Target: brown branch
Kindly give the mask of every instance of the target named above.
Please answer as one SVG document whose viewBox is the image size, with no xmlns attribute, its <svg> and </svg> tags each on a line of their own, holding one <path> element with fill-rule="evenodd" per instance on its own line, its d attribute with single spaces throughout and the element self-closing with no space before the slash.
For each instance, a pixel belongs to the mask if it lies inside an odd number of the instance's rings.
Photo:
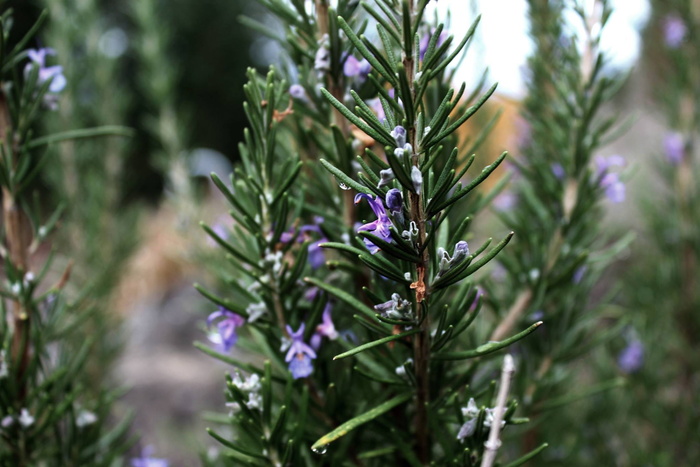
<svg viewBox="0 0 700 467">
<path fill-rule="evenodd" d="M 17 204 L 14 193 L 4 186 L 2 190 L 3 200 L 2 206 L 6 245 L 9 258 L 21 281 L 28 269 L 28 254 L 31 241 L 31 234 L 26 216 L 21 207 Z M 12 303 L 12 317 L 14 328 L 11 351 L 12 359 L 18 367 L 17 376 L 19 387 L 18 396 L 21 402 L 26 396 L 26 373 L 29 362 L 30 313 L 20 299 L 14 299 Z M 15 139 L 6 96 L 0 92 L 0 144 L 4 144 L 6 152 L 12 154 L 10 173 L 13 172 L 17 162 L 17 155 L 18 145 Z"/>
</svg>

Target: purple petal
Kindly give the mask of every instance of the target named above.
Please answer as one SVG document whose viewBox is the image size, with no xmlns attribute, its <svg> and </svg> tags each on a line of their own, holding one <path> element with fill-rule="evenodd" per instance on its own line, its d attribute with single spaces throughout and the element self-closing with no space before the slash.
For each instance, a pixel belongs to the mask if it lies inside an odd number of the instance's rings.
<svg viewBox="0 0 700 467">
<path fill-rule="evenodd" d="M 296 379 L 307 377 L 313 372 L 313 366 L 311 358 L 304 354 L 297 354 L 289 363 L 289 369 L 292 374 L 293 378 Z"/>
<path fill-rule="evenodd" d="M 360 62 L 357 58 L 350 54 L 345 61 L 344 65 L 343 70 L 344 75 L 348 77 L 352 77 L 356 76 L 360 74 Z"/>
<path fill-rule="evenodd" d="M 623 372 L 628 374 L 636 372 L 643 366 L 644 360 L 644 346 L 639 340 L 634 340 L 621 352 L 618 358 L 618 365 Z"/>
</svg>

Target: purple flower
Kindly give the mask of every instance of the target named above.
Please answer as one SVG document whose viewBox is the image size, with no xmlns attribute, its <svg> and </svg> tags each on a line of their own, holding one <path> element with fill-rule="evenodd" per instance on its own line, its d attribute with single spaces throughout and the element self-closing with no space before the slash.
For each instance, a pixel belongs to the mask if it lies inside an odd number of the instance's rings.
<svg viewBox="0 0 700 467">
<path fill-rule="evenodd" d="M 399 189 L 393 188 L 388 191 L 385 197 L 386 204 L 389 209 L 393 214 L 397 212 L 401 212 L 403 208 L 403 197 L 401 192 Z"/>
<path fill-rule="evenodd" d="M 464 439 L 473 435 L 476 430 L 476 425 L 478 416 L 480 412 L 478 408 L 474 399 L 470 397 L 467 407 L 461 409 L 462 415 L 466 418 L 466 422 L 462 425 L 458 433 L 457 438 L 459 441 L 463 441 Z"/>
<path fill-rule="evenodd" d="M 303 337 L 305 329 L 305 325 L 303 322 L 295 333 L 289 325 L 285 326 L 291 340 L 291 344 L 287 352 L 285 359 L 289 366 L 289 369 L 294 379 L 304 378 L 310 375 L 313 371 L 312 359 L 316 359 L 316 354 L 313 348 L 303 342 Z"/>
<path fill-rule="evenodd" d="M 219 310 L 210 314 L 207 320 L 207 325 L 210 329 L 213 322 L 218 320 L 217 327 L 218 333 L 210 334 L 209 338 L 213 343 L 220 344 L 223 348 L 224 352 L 228 352 L 233 347 L 237 341 L 238 337 L 236 333 L 236 329 L 245 323 L 245 318 L 228 310 L 222 306 L 219 306 Z"/>
<path fill-rule="evenodd" d="M 328 241 L 318 224 L 323 223 L 323 217 L 315 219 L 316 224 L 311 224 L 303 225 L 296 231 L 293 229 L 282 233 L 279 240 L 283 243 L 288 243 L 296 239 L 300 243 L 310 239 L 310 233 L 316 233 L 321 237 L 316 241 L 308 245 L 308 259 L 309 263 L 313 269 L 317 269 L 325 264 L 325 254 L 323 249 L 320 245 Z"/>
<path fill-rule="evenodd" d="M 319 240 L 310 244 L 308 248 L 308 260 L 311 267 L 315 270 L 319 268 L 325 264 L 325 254 L 324 250 L 321 246 L 321 244 L 326 242 L 329 240 L 327 238 L 323 238 Z"/>
<path fill-rule="evenodd" d="M 147 446 L 143 448 L 140 457 L 131 459 L 131 467 L 168 467 L 169 463 L 166 459 L 162 459 L 150 457 L 153 452 L 153 448 L 151 446 Z"/>
<path fill-rule="evenodd" d="M 452 263 L 455 264 L 461 262 L 464 258 L 470 254 L 470 250 L 466 241 L 458 241 L 455 245 L 452 258 Z"/>
<path fill-rule="evenodd" d="M 420 194 L 422 189 L 423 179 L 422 174 L 419 168 L 414 165 L 411 171 L 411 179 L 413 184 L 414 190 L 416 194 Z"/>
<path fill-rule="evenodd" d="M 318 287 L 313 286 L 308 288 L 304 294 L 304 299 L 310 302 L 311 302 L 315 299 L 319 292 L 319 291 Z"/>
<path fill-rule="evenodd" d="M 419 47 L 420 59 L 422 61 L 428 49 L 430 41 L 435 32 L 434 28 L 429 34 L 423 35 L 420 41 Z M 438 48 L 443 44 L 447 37 L 447 32 L 442 31 L 438 37 L 435 47 Z"/>
<path fill-rule="evenodd" d="M 332 307 L 329 301 L 325 307 L 322 316 L 322 322 L 316 327 L 316 331 L 311 338 L 311 346 L 316 350 L 319 348 L 323 337 L 326 337 L 331 340 L 337 339 L 339 335 L 331 318 L 331 309 Z"/>
<path fill-rule="evenodd" d="M 624 201 L 625 197 L 625 185 L 620 179 L 618 173 L 610 173 L 609 169 L 614 166 L 623 166 L 625 163 L 624 158 L 618 155 L 614 155 L 606 158 L 598 155 L 595 160 L 598 178 L 600 178 L 600 185 L 604 190 L 606 195 L 610 201 L 617 203 Z"/>
<path fill-rule="evenodd" d="M 394 139 L 398 148 L 403 148 L 406 143 L 406 131 L 404 127 L 400 126 L 396 126 L 390 133 L 390 134 Z"/>
<path fill-rule="evenodd" d="M 685 142 L 682 134 L 678 132 L 673 132 L 666 135 L 664 141 L 664 147 L 667 160 L 673 165 L 677 165 L 683 160 L 685 149 Z"/>
<path fill-rule="evenodd" d="M 508 211 L 512 209 L 515 205 L 517 200 L 517 196 L 512 192 L 506 191 L 497 196 L 493 203 L 494 207 L 497 211 Z"/>
<path fill-rule="evenodd" d="M 295 99 L 304 100 L 306 97 L 306 92 L 303 86 L 302 86 L 298 84 L 294 84 L 290 86 L 289 91 L 290 96 Z"/>
<path fill-rule="evenodd" d="M 390 231 L 392 224 L 381 201 L 378 197 L 373 198 L 365 193 L 358 193 L 355 197 L 355 204 L 359 203 L 363 198 L 367 200 L 374 213 L 377 217 L 377 220 L 363 225 L 357 228 L 357 232 L 364 231 L 368 231 L 384 240 L 388 242 L 392 242 Z M 371 254 L 375 254 L 380 249 L 369 240 L 365 238 L 364 242 Z"/>
<path fill-rule="evenodd" d="M 393 319 L 412 319 L 412 306 L 411 302 L 402 298 L 398 293 L 394 293 L 389 301 L 375 305 L 374 309 L 380 312 L 382 316 Z"/>
<path fill-rule="evenodd" d="M 48 92 L 57 93 L 63 90 L 67 84 L 67 80 L 63 74 L 61 66 L 54 66 L 48 67 L 45 65 L 46 57 L 50 55 L 56 55 L 55 51 L 50 48 L 44 48 L 40 49 L 31 49 L 27 50 L 28 58 L 32 61 L 25 66 L 25 75 L 29 74 L 34 66 L 39 66 L 38 79 L 40 85 L 47 81 L 51 81 Z"/>
<path fill-rule="evenodd" d="M 613 155 L 608 157 L 596 156 L 595 160 L 596 168 L 598 176 L 601 176 L 604 172 L 608 172 L 610 168 L 616 166 L 620 167 L 625 165 L 625 161 L 623 157 L 618 155 Z"/>
<path fill-rule="evenodd" d="M 572 277 L 572 282 L 575 284 L 579 284 L 587 271 L 588 267 L 585 265 L 576 269 Z"/>
<path fill-rule="evenodd" d="M 619 179 L 619 175 L 616 173 L 608 173 L 601 179 L 601 186 L 605 191 L 606 196 L 611 202 L 618 203 L 625 201 L 625 184 Z"/>
<path fill-rule="evenodd" d="M 535 321 L 541 321 L 544 317 L 545 316 L 544 311 L 540 310 L 537 310 L 530 314 L 529 319 Z"/>
<path fill-rule="evenodd" d="M 561 164 L 557 163 L 552 163 L 551 168 L 552 172 L 558 180 L 563 180 L 566 174 L 565 170 Z"/>
<path fill-rule="evenodd" d="M 474 299 L 470 306 L 469 311 L 475 311 L 480 302 L 484 293 L 480 287 L 476 287 L 476 294 Z"/>
<path fill-rule="evenodd" d="M 395 176 L 392 169 L 388 168 L 389 169 L 380 170 L 380 181 L 378 184 L 378 188 L 388 185 L 394 180 Z"/>
<path fill-rule="evenodd" d="M 330 42 L 328 34 L 324 34 L 320 42 L 319 47 L 316 52 L 314 59 L 314 66 L 315 70 L 322 73 L 325 72 L 330 71 L 330 64 L 331 60 L 330 51 Z"/>
<path fill-rule="evenodd" d="M 644 347 L 641 341 L 634 339 L 622 350 L 618 357 L 618 365 L 621 371 L 628 374 L 635 373 L 642 367 L 644 360 Z"/>
<path fill-rule="evenodd" d="M 684 22 L 679 16 L 673 14 L 666 17 L 663 22 L 663 32 L 664 40 L 667 46 L 672 49 L 678 48 L 682 43 L 687 33 L 687 27 Z"/>
<path fill-rule="evenodd" d="M 437 256 L 439 259 L 439 270 L 436 276 L 436 279 L 440 277 L 452 268 L 462 262 L 470 253 L 467 241 L 460 241 L 455 244 L 452 256 L 443 248 L 439 247 L 437 250 Z"/>
<path fill-rule="evenodd" d="M 343 68 L 343 74 L 347 77 L 357 77 L 358 81 L 363 82 L 371 71 L 371 66 L 369 62 L 365 59 L 359 60 L 354 56 L 350 53 L 345 60 Z"/>
<path fill-rule="evenodd" d="M 374 98 L 366 101 L 366 103 L 375 114 L 380 122 L 386 121 L 386 115 L 383 107 L 379 98 Z"/>
</svg>

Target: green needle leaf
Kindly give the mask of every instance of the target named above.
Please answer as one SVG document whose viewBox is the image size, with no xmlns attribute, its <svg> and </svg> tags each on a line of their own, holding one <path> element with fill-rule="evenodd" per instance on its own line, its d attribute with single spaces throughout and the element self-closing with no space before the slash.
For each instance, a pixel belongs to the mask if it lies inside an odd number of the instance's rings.
<svg viewBox="0 0 700 467">
<path fill-rule="evenodd" d="M 402 333 L 385 337 L 359 346 L 346 352 L 340 354 L 333 357 L 333 360 L 337 360 L 349 357 L 356 354 L 375 347 L 386 343 L 406 337 L 420 332 L 420 329 L 416 328 L 409 331 Z"/>
<path fill-rule="evenodd" d="M 73 130 L 57 133 L 34 139 L 27 144 L 27 148 L 31 149 L 45 145 L 64 141 L 88 138 L 104 136 L 115 136 L 130 137 L 134 135 L 134 131 L 130 128 L 122 126 L 102 126 L 93 128 Z"/>
<path fill-rule="evenodd" d="M 311 449 L 317 451 L 325 447 L 332 442 L 340 438 L 359 426 L 372 420 L 392 409 L 406 402 L 412 398 L 412 393 L 406 393 L 395 397 L 364 413 L 344 423 L 319 439 L 312 445 Z"/>
<path fill-rule="evenodd" d="M 357 182 L 350 177 L 339 169 L 324 159 L 320 159 L 321 164 L 335 177 L 338 182 L 359 192 L 364 193 L 369 195 L 373 195 L 373 192 L 368 188 Z"/>
<path fill-rule="evenodd" d="M 496 342 L 490 342 L 482 345 L 473 350 L 454 352 L 439 353 L 433 354 L 433 358 L 440 360 L 458 360 L 474 358 L 489 354 L 506 347 L 513 343 L 518 341 L 535 331 L 544 322 L 538 321 L 525 330 L 505 340 Z"/>
<path fill-rule="evenodd" d="M 528 453 L 522 457 L 504 466 L 505 467 L 516 467 L 520 466 L 524 464 L 535 457 L 545 449 L 548 447 L 548 443 L 544 443 Z"/>
<path fill-rule="evenodd" d="M 307 277 L 303 281 L 318 287 L 334 296 L 349 305 L 353 308 L 374 320 L 376 311 L 363 303 L 357 298 L 351 294 L 341 289 L 325 283 L 315 278 Z"/>
</svg>

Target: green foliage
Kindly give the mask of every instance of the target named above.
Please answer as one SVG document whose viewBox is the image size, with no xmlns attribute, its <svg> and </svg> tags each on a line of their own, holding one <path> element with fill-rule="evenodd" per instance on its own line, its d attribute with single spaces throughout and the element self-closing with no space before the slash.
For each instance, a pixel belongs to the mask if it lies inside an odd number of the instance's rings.
<svg viewBox="0 0 700 467">
<path fill-rule="evenodd" d="M 523 104 L 523 119 L 527 124 L 521 149 L 522 157 L 514 162 L 520 179 L 512 192 L 517 201 L 515 206 L 495 213 L 516 235 L 508 254 L 498 257 L 506 273 L 505 280 L 492 280 L 489 287 L 502 321 L 490 339 L 501 340 L 520 324 L 541 318 L 543 339 L 525 339 L 520 347 L 523 361 L 521 377 L 516 379 L 515 390 L 529 415 L 536 423 L 525 432 L 520 451 L 525 452 L 545 440 L 573 452 L 566 460 L 578 466 L 590 447 L 580 439 L 571 446 L 560 436 L 578 421 L 578 410 L 562 411 L 561 405 L 599 393 L 580 389 L 575 363 L 580 357 L 603 351 L 603 346 L 617 337 L 624 324 L 610 328 L 610 317 L 605 306 L 615 292 L 598 300 L 592 299 L 593 288 L 620 251 L 630 243 L 630 235 L 613 242 L 601 229 L 602 201 L 619 202 L 625 193 L 612 159 L 594 158 L 615 129 L 616 119 L 601 116 L 601 106 L 611 98 L 620 86 L 622 79 L 606 68 L 607 60 L 600 48 L 600 36 L 611 13 L 609 2 L 601 1 L 589 8 L 564 2 L 531 0 L 528 4 L 535 51 L 529 61 L 528 95 Z M 585 33 L 576 38 L 567 36 L 563 18 L 566 11 L 576 13 Z M 544 453 L 538 465 L 560 465 L 559 454 L 552 450 Z M 614 381 L 602 383 L 601 389 L 610 390 L 620 385 Z M 609 367 L 615 365 L 608 352 L 600 355 Z"/>
<path fill-rule="evenodd" d="M 103 380 L 93 376 L 90 366 L 106 362 L 95 362 L 94 357 L 104 356 L 106 329 L 99 326 L 105 321 L 98 316 L 103 310 L 94 303 L 106 296 L 97 294 L 88 298 L 65 291 L 72 269 L 63 256 L 59 261 L 63 264 L 57 274 L 53 266 L 54 253 L 44 255 L 46 240 L 50 238 L 66 205 L 58 205 L 53 213 L 46 216 L 41 197 L 32 192 L 35 177 L 43 172 L 51 154 L 46 147 L 58 142 L 104 135 L 123 136 L 129 131 L 121 127 L 102 127 L 43 135 L 36 131 L 47 110 L 57 106 L 61 74 L 47 76 L 45 69 L 51 59 L 46 50 L 25 50 L 46 18 L 45 12 L 27 35 L 19 40 L 12 35 L 12 10 L 4 10 L 0 22 L 0 63 L 2 87 L 0 94 L 0 146 L 2 155 L 0 183 L 3 193 L 3 224 L 5 279 L 2 289 L 2 320 L 0 324 L 0 415 L 2 430 L 0 445 L 0 464 L 13 466 L 44 465 L 112 465 L 119 462 L 130 443 L 128 438 L 129 416 L 110 428 L 111 407 L 120 390 L 104 390 Z"/>
<path fill-rule="evenodd" d="M 536 323 L 498 343 L 485 340 L 483 323 L 476 326 L 482 300 L 471 278 L 509 243 L 512 233 L 487 252 L 490 240 L 470 254 L 467 244 L 469 221 L 484 203 L 477 188 L 506 157 L 505 153 L 477 175 L 469 171 L 475 157 L 458 149 L 456 130 L 480 109 L 496 87 L 483 91 L 483 83 L 466 99 L 464 85 L 457 91 L 448 88 L 453 72 L 446 70 L 472 39 L 478 20 L 457 45 L 451 36 L 440 38 L 441 24 L 430 38 L 431 25 L 422 18 L 428 1 L 337 2 L 337 11 L 321 0 L 311 10 L 308 2 L 261 1 L 282 23 L 273 33 L 249 18 L 244 22 L 279 40 L 285 52 L 282 71 L 273 68 L 264 79 L 249 70 L 244 109 L 250 125 L 239 148 L 241 161 L 228 184 L 214 174 L 211 178 L 230 204 L 233 227 L 225 233 L 204 225 L 209 236 L 224 249 L 238 292 L 214 292 L 197 285 L 199 292 L 221 307 L 210 319 L 217 321 L 219 340 L 230 346 L 234 339 L 226 329 L 238 334 L 237 346 L 267 361 L 264 371 L 197 344 L 201 350 L 252 374 L 228 376 L 227 395 L 232 412 L 222 427 L 209 432 L 227 448 L 220 460 L 223 465 L 343 465 L 348 464 L 479 465 L 495 411 L 502 411 L 506 430 L 527 420 L 515 417 L 516 401 L 494 409 L 496 383 L 491 381 L 500 350 L 530 335 L 542 323 Z M 368 74 L 352 71 L 353 63 L 367 60 Z M 287 95 L 288 83 L 279 77 L 286 73 L 295 83 Z M 483 407 L 463 412 L 474 404 L 478 399 Z"/>
</svg>

